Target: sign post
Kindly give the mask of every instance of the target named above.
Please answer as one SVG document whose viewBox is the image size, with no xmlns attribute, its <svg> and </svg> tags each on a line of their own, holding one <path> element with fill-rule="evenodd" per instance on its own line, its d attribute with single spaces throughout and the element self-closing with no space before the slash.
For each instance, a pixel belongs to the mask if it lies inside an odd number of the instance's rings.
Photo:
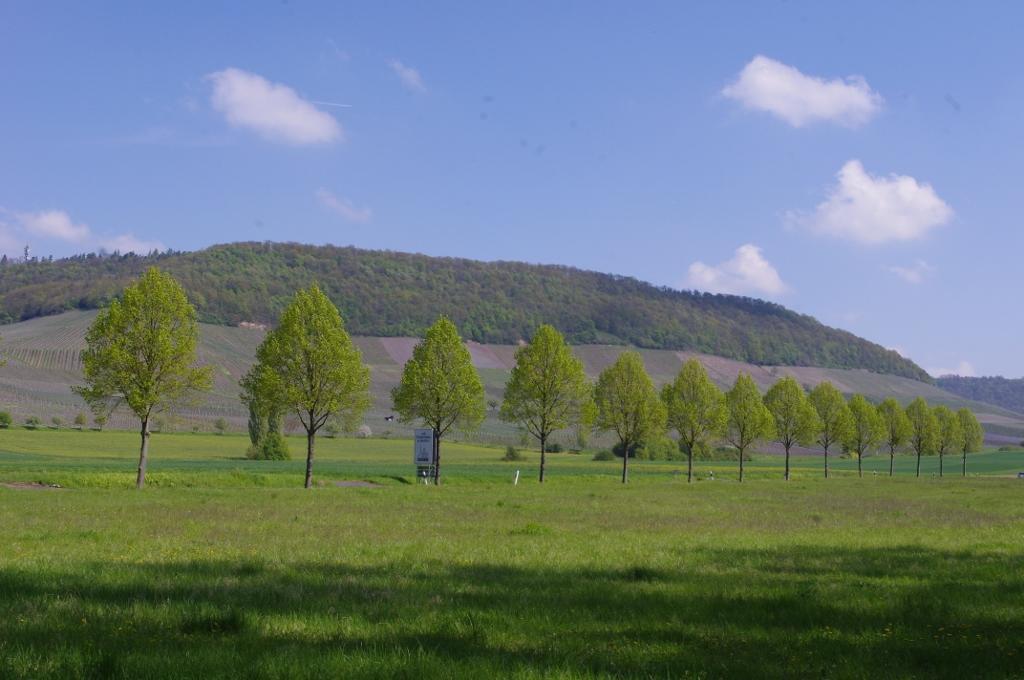
<svg viewBox="0 0 1024 680">
<path fill-rule="evenodd" d="M 430 482 L 428 480 L 432 477 L 435 464 L 434 453 L 434 449 L 433 430 L 429 428 L 416 428 L 414 431 L 414 456 L 413 461 L 417 471 L 417 476 L 423 479 L 425 484 Z"/>
</svg>

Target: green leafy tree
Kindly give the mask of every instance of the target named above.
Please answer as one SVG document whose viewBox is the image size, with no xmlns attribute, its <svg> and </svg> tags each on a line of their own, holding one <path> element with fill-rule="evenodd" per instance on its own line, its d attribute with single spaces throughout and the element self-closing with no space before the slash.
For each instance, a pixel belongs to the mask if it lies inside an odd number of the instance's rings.
<svg viewBox="0 0 1024 680">
<path fill-rule="evenodd" d="M 906 415 L 910 424 L 909 443 L 916 456 L 916 476 L 920 478 L 921 456 L 933 452 L 937 443 L 938 433 L 938 424 L 935 414 L 923 398 L 917 397 L 906 407 Z"/>
<path fill-rule="evenodd" d="M 967 453 L 974 452 L 980 451 L 983 445 L 984 437 L 984 432 L 981 425 L 972 411 L 966 408 L 961 408 L 956 413 L 961 425 L 963 437 L 961 443 L 962 465 L 962 475 L 966 477 L 967 465 Z"/>
<path fill-rule="evenodd" d="M 403 423 L 418 420 L 433 431 L 434 471 L 434 484 L 440 484 L 441 440 L 453 427 L 468 431 L 475 429 L 485 417 L 485 397 L 483 384 L 471 360 L 471 355 L 462 340 L 454 323 L 442 315 L 427 331 L 423 340 L 414 348 L 412 356 L 404 366 L 401 381 L 392 391 L 393 406 Z"/>
<path fill-rule="evenodd" d="M 98 430 L 102 431 L 108 421 L 108 416 L 104 413 L 95 413 L 93 419 L 94 425 Z"/>
<path fill-rule="evenodd" d="M 228 422 L 224 418 L 220 417 L 214 421 L 214 428 L 218 435 L 224 435 L 228 428 Z"/>
<path fill-rule="evenodd" d="M 260 460 L 286 460 L 291 458 L 286 439 L 282 434 L 282 412 L 285 408 L 275 401 L 277 397 L 272 388 L 261 389 L 261 380 L 268 380 L 260 377 L 259 370 L 254 368 L 239 382 L 242 388 L 241 399 L 248 409 L 249 414 L 247 426 L 251 446 L 247 450 L 247 457 Z M 328 421 L 327 428 L 332 421 Z"/>
<path fill-rule="evenodd" d="M 862 464 L 864 456 L 870 451 L 875 449 L 883 440 L 886 434 L 886 428 L 878 409 L 869 402 L 864 396 L 857 394 L 850 399 L 848 405 L 851 416 L 851 426 L 843 443 L 847 450 L 856 454 L 858 461 L 858 476 L 863 477 Z"/>
<path fill-rule="evenodd" d="M 305 430 L 307 438 L 307 454 L 304 486 L 311 489 L 316 434 L 329 418 L 336 417 L 349 422 L 359 422 L 371 403 L 369 391 L 370 372 L 345 329 L 339 311 L 315 283 L 297 292 L 283 312 L 277 326 L 267 334 L 257 350 L 257 361 L 243 382 L 243 391 L 249 383 L 260 403 L 278 405 L 282 411 L 294 411 Z"/>
<path fill-rule="evenodd" d="M 583 450 L 587 447 L 594 423 L 597 417 L 597 410 L 591 391 L 591 398 L 587 400 L 584 404 L 579 418 L 572 428 L 573 434 L 574 448 L 579 451 Z"/>
<path fill-rule="evenodd" d="M 790 456 L 791 448 L 796 445 L 811 445 L 822 427 L 817 412 L 810 402 L 803 387 L 791 377 L 784 377 L 778 381 L 769 389 L 764 398 L 765 405 L 772 414 L 774 421 L 775 438 L 785 449 L 785 479 L 790 480 Z"/>
<path fill-rule="evenodd" d="M 57 416 L 53 416 L 51 419 L 51 423 L 55 428 L 59 429 L 63 423 L 62 417 Z"/>
<path fill-rule="evenodd" d="M 86 349 L 81 357 L 86 385 L 74 389 L 98 413 L 104 413 L 121 401 L 140 419 L 141 443 L 136 485 L 140 489 L 144 487 L 150 435 L 150 421 L 154 414 L 180 406 L 211 386 L 212 372 L 210 367 L 195 367 L 198 330 L 195 310 L 188 300 L 183 289 L 171 276 L 152 266 L 136 283 L 125 288 L 122 299 L 99 313 L 86 334 Z"/>
<path fill-rule="evenodd" d="M 725 395 L 728 414 L 725 433 L 725 440 L 739 451 L 739 479 L 742 483 L 744 476 L 744 460 L 747 450 L 758 442 L 773 437 L 775 433 L 774 418 L 764 403 L 756 384 L 748 374 L 740 373 L 733 386 Z"/>
<path fill-rule="evenodd" d="M 688 464 L 687 475 L 688 482 L 692 482 L 693 472 L 693 458 L 696 450 L 708 446 L 711 441 L 724 433 L 728 415 L 724 394 L 708 376 L 704 366 L 697 359 L 690 359 L 684 363 L 673 382 L 662 387 L 661 397 L 666 409 L 668 426 L 678 432 L 680 447 L 686 455 Z"/>
<path fill-rule="evenodd" d="M 76 427 L 81 430 L 87 423 L 87 419 L 85 413 L 80 412 L 76 414 L 73 422 Z"/>
<path fill-rule="evenodd" d="M 909 440 L 912 433 L 912 427 L 904 409 L 895 398 L 890 397 L 885 399 L 876 407 L 883 424 L 884 432 L 882 441 L 888 449 L 890 457 L 890 463 L 889 472 L 891 478 L 894 473 L 894 458 L 896 451 L 905 445 Z"/>
<path fill-rule="evenodd" d="M 852 417 L 842 393 L 829 382 L 825 381 L 819 384 L 810 391 L 809 400 L 817 412 L 820 420 L 820 427 L 817 439 L 817 443 L 822 447 L 824 454 L 824 477 L 829 478 L 829 449 L 835 443 L 842 443 L 849 435 L 849 431 L 852 425 Z"/>
<path fill-rule="evenodd" d="M 0 411 L 0 429 L 5 429 L 9 428 L 13 421 L 12 417 L 10 413 L 5 411 Z"/>
<path fill-rule="evenodd" d="M 943 464 L 945 453 L 960 452 L 963 445 L 964 434 L 959 417 L 946 405 L 935 406 L 934 413 L 937 423 L 935 449 L 939 457 L 939 474 L 941 478 L 944 474 Z"/>
<path fill-rule="evenodd" d="M 25 419 L 25 427 L 29 429 L 36 429 L 40 427 L 42 423 L 41 419 L 37 416 L 30 416 Z"/>
<path fill-rule="evenodd" d="M 539 481 L 544 482 L 545 477 L 547 442 L 552 433 L 578 423 L 587 414 L 586 405 L 592 398 L 592 391 L 585 374 L 582 362 L 573 353 L 561 334 L 551 325 L 540 325 L 529 344 L 516 350 L 516 362 L 506 386 L 500 413 L 501 420 L 520 425 L 539 441 L 540 449 Z"/>
<path fill-rule="evenodd" d="M 663 434 L 666 426 L 666 410 L 650 377 L 645 370 L 640 354 L 634 351 L 625 351 L 600 374 L 594 392 L 594 399 L 597 409 L 597 429 L 616 434 L 623 454 L 622 484 L 628 482 L 628 466 L 629 458 L 640 444 L 647 440 Z"/>
</svg>

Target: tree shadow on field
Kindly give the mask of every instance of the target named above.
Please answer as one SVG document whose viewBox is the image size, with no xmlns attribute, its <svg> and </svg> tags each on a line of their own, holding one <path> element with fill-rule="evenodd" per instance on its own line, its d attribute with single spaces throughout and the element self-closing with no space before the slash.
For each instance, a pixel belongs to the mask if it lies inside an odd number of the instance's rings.
<svg viewBox="0 0 1024 680">
<path fill-rule="evenodd" d="M 490 564 L 394 563 L 370 567 L 319 563 L 277 564 L 211 561 L 129 565 L 91 564 L 74 571 L 0 570 L 0 676 L 328 676 L 365 677 L 499 676 L 756 677 L 1012 677 L 1024 670 L 1024 560 L 1018 555 L 943 551 L 908 546 L 868 549 L 794 547 L 776 550 L 724 549 L 680 553 L 678 563 L 600 569 L 561 569 Z"/>
</svg>

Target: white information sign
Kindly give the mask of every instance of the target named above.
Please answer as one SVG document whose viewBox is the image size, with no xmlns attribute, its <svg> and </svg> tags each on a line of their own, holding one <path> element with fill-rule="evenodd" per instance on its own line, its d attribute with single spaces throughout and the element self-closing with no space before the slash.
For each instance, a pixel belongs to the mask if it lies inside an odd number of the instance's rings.
<svg viewBox="0 0 1024 680">
<path fill-rule="evenodd" d="M 427 428 L 418 428 L 414 430 L 414 464 L 418 466 L 429 466 L 433 464 L 433 433 L 431 429 Z"/>
</svg>

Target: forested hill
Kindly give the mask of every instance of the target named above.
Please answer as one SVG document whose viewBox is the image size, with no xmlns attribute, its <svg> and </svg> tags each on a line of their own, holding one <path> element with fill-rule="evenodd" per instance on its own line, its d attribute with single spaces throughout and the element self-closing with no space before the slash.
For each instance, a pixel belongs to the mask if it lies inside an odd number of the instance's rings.
<svg viewBox="0 0 1024 680">
<path fill-rule="evenodd" d="M 272 323 L 290 295 L 298 288 L 317 280 L 341 310 L 351 333 L 370 336 L 416 336 L 441 313 L 453 319 L 467 338 L 480 342 L 513 343 L 528 337 L 540 322 L 553 323 L 574 343 L 632 344 L 640 347 L 692 350 L 759 364 L 796 365 L 865 369 L 928 381 L 925 371 L 895 352 L 772 303 L 744 297 L 698 293 L 661 288 L 630 278 L 557 266 L 504 262 L 486 262 L 342 247 L 270 243 L 237 243 L 186 253 L 99 256 L 93 254 L 52 261 L 0 265 L 0 321 L 11 322 L 70 310 L 102 307 L 132 279 L 153 263 L 172 273 L 187 290 L 203 321 L 232 325 L 244 322 Z"/>
<path fill-rule="evenodd" d="M 943 389 L 968 399 L 990 403 L 1018 413 L 1024 413 L 1024 378 L 1009 379 L 1002 377 L 978 377 L 944 376 L 937 379 L 937 384 Z"/>
</svg>

